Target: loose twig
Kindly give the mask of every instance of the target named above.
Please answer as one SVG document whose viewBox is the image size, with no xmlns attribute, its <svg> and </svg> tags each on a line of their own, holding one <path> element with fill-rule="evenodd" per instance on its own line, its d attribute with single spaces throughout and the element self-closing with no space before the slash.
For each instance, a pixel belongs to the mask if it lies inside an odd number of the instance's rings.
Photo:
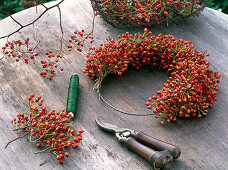
<svg viewBox="0 0 228 170">
<path fill-rule="evenodd" d="M 43 153 L 44 152 L 48 150 L 49 149 L 51 148 L 49 147 L 41 151 L 35 152 L 35 154 Z"/>
<path fill-rule="evenodd" d="M 7 148 L 9 144 L 17 140 L 18 139 L 22 138 L 29 134 L 30 132 L 31 131 L 28 132 L 24 135 L 16 138 L 7 143 L 7 146 L 6 144 L 5 149 Z"/>
<path fill-rule="evenodd" d="M 90 34 L 93 35 L 95 24 L 95 18 L 97 15 L 96 11 L 94 9 L 93 11 L 93 15 L 92 26 L 92 30 Z"/>
<path fill-rule="evenodd" d="M 62 26 L 62 19 L 61 10 L 59 6 L 57 6 L 57 7 L 59 11 L 60 27 L 62 36 L 61 37 L 61 41 L 60 39 L 61 44 L 60 53 L 62 51 L 63 39 L 63 34 L 64 34 Z"/>
<path fill-rule="evenodd" d="M 37 43 L 33 50 L 34 52 L 35 50 L 38 46 L 40 43 L 40 41 L 37 36 L 37 30 L 35 26 L 35 24 L 33 24 L 33 25 L 35 32 L 35 38 L 37 41 Z"/>
<path fill-rule="evenodd" d="M 46 163 L 49 158 L 51 157 L 49 153 L 47 153 L 47 155 L 45 159 L 40 163 L 40 167 L 41 166 Z"/>
<path fill-rule="evenodd" d="M 4 13 L 9 16 L 12 20 L 22 27 L 23 27 L 23 25 L 15 19 L 12 17 L 12 15 L 1 9 L 0 8 L 0 12 Z"/>
<path fill-rule="evenodd" d="M 22 130 L 27 128 L 31 126 L 24 126 L 19 128 L 13 129 L 13 131 Z"/>
<path fill-rule="evenodd" d="M 16 23 L 21 27 L 19 28 L 15 31 L 7 35 L 0 37 L 0 39 L 1 39 L 12 36 L 14 34 L 18 32 L 22 29 L 33 24 L 42 17 L 45 13 L 51 9 L 56 7 L 59 8 L 59 5 L 63 2 L 65 1 L 63 0 L 61 0 L 61 1 L 54 5 L 50 7 L 46 7 L 45 5 L 41 4 L 45 9 L 35 20 L 25 25 L 23 25 L 18 21 L 11 15 L 4 11 L 0 9 L 0 12 L 2 12 L 6 14 Z M 61 23 L 60 26 L 62 27 Z M 61 9 L 60 12 L 61 14 Z M 62 28 L 61 29 L 62 31 Z"/>
</svg>

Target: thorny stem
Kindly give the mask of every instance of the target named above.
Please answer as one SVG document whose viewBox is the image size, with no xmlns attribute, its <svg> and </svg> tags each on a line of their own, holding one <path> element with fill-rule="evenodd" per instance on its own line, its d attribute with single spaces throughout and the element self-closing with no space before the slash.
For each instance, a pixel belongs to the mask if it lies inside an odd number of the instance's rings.
<svg viewBox="0 0 228 170">
<path fill-rule="evenodd" d="M 6 146 L 5 145 L 5 150 L 9 144 L 17 140 L 18 139 L 22 138 L 26 136 L 30 133 L 30 131 L 28 132 L 24 135 L 16 138 L 8 142 Z"/>
<path fill-rule="evenodd" d="M 93 10 L 94 15 L 93 16 L 92 26 L 92 30 L 90 34 L 93 35 L 95 24 L 95 22 L 96 12 Z"/>
<path fill-rule="evenodd" d="M 35 152 L 35 154 L 43 153 L 44 152 L 48 150 L 49 149 L 51 149 L 51 147 L 49 147 L 41 151 Z"/>
<path fill-rule="evenodd" d="M 36 45 L 33 50 L 34 52 L 35 50 L 40 43 L 40 41 L 37 36 L 37 30 L 34 23 L 33 26 L 35 30 L 35 39 L 38 41 Z"/>
<path fill-rule="evenodd" d="M 12 20 L 22 27 L 23 27 L 23 25 L 15 19 L 11 16 L 13 15 L 11 15 L 5 11 L 1 9 L 0 8 L 0 12 L 4 13 L 9 16 Z"/>
<path fill-rule="evenodd" d="M 57 7 L 59 11 L 60 27 L 62 36 L 61 34 L 61 41 L 60 39 L 61 44 L 60 53 L 62 51 L 63 41 L 63 33 L 64 35 L 62 24 L 62 19 L 61 10 L 59 6 L 57 6 Z"/>
<path fill-rule="evenodd" d="M 13 131 L 24 129 L 29 127 L 31 126 L 23 126 L 25 127 L 16 128 L 18 129 L 13 129 Z"/>
<path fill-rule="evenodd" d="M 45 159 L 40 163 L 40 167 L 41 166 L 47 162 L 47 161 L 50 157 L 49 153 L 47 153 L 47 155 Z"/>
<path fill-rule="evenodd" d="M 18 32 L 22 29 L 33 24 L 37 21 L 49 10 L 56 7 L 59 8 L 59 5 L 63 2 L 65 1 L 63 0 L 61 0 L 61 1 L 54 5 L 50 7 L 46 7 L 45 5 L 41 5 L 46 8 L 45 9 L 36 19 L 29 23 L 25 25 L 23 25 L 19 22 L 10 14 L 9 14 L 1 9 L 0 8 L 0 12 L 2 12 L 6 14 L 15 22 L 20 26 L 20 28 L 13 32 L 7 35 L 0 37 L 0 39 L 1 39 L 12 36 L 14 34 Z M 60 24 L 61 25 L 61 29 L 62 29 L 62 25 Z M 60 12 L 61 14 L 61 11 Z"/>
<path fill-rule="evenodd" d="M 45 8 L 47 9 L 49 8 L 44 5 L 45 4 L 40 4 Z"/>
<path fill-rule="evenodd" d="M 4 57 L 4 54 L 0 59 L 1 61 Z"/>
</svg>

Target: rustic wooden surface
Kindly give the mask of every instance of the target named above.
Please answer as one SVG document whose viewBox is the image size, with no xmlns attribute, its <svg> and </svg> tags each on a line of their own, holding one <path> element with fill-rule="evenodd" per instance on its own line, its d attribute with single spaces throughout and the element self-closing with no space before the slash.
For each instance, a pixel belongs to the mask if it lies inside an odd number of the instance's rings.
<svg viewBox="0 0 228 170">
<path fill-rule="evenodd" d="M 96 93 L 92 91 L 94 82 L 82 73 L 85 62 L 85 54 L 88 49 L 88 45 L 82 54 L 75 51 L 65 55 L 66 60 L 62 64 L 66 71 L 56 74 L 52 82 L 39 76 L 39 68 L 35 65 L 27 65 L 15 62 L 8 57 L 0 61 L 0 157 L 0 169 L 99 169 L 151 169 L 150 165 L 144 159 L 127 149 L 111 135 L 99 129 L 95 123 L 95 117 L 100 116 L 107 121 L 120 126 L 143 131 L 150 135 L 180 146 L 182 153 L 180 158 L 170 163 L 166 169 L 192 169 L 219 170 L 228 169 L 228 118 L 227 114 L 228 92 L 228 58 L 227 54 L 228 48 L 228 16 L 214 10 L 206 8 L 201 14 L 200 18 L 192 17 L 178 23 L 169 24 L 168 28 L 164 26 L 150 28 L 156 36 L 159 33 L 172 34 L 176 37 L 192 41 L 196 48 L 203 50 L 207 49 L 211 56 L 207 58 L 211 63 L 211 68 L 215 71 L 219 71 L 222 75 L 217 101 L 210 110 L 206 118 L 182 120 L 162 126 L 160 125 L 158 120 L 153 117 L 139 117 L 123 115 L 111 109 L 101 102 L 99 103 Z M 46 105 L 57 110 L 65 108 L 69 78 L 74 72 L 80 76 L 80 93 L 77 113 L 73 126 L 77 129 L 83 128 L 85 132 L 79 149 L 71 152 L 71 156 L 65 160 L 63 165 L 59 165 L 55 159 L 51 159 L 41 167 L 39 165 L 46 156 L 33 154 L 39 150 L 24 140 L 19 140 L 13 143 L 5 150 L 6 143 L 17 136 L 12 130 L 10 122 L 19 112 L 23 112 L 27 106 L 27 98 L 32 92 L 46 99 Z M 149 111 L 145 107 L 146 99 L 155 94 L 162 86 L 168 77 L 166 72 L 152 72 L 146 70 L 142 71 L 129 71 L 121 77 L 108 77 L 103 84 L 103 96 L 111 103 L 121 109 L 131 112 L 145 113 Z M 73 31 L 84 29 L 89 33 L 92 22 L 92 9 L 89 0 L 81 0 L 73 1 L 67 0 L 60 6 L 63 13 L 64 43 L 64 50 L 67 51 L 66 44 Z M 39 53 L 52 49 L 59 50 L 60 33 L 57 9 L 53 9 L 43 16 L 37 23 L 38 36 L 42 43 L 38 47 Z M 104 22 L 101 18 L 97 17 L 95 23 L 95 47 L 104 41 L 109 36 L 117 37 L 117 35 L 128 31 L 132 33 L 142 31 L 142 29 L 127 30 L 114 28 Z M 0 37 L 18 28 L 9 18 L 0 21 Z M 35 17 L 35 7 L 13 15 L 23 23 L 27 23 Z M 34 43 L 34 29 L 29 27 L 9 39 L 24 39 L 28 36 Z M 1 46 L 7 40 L 0 40 Z M 44 10 L 40 7 L 39 11 Z"/>
</svg>

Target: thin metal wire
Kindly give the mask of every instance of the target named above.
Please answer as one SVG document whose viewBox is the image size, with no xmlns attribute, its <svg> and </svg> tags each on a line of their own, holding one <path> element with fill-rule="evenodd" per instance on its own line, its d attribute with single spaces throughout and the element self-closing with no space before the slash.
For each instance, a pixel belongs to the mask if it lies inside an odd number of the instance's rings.
<svg viewBox="0 0 228 170">
<path fill-rule="evenodd" d="M 99 95 L 99 96 L 102 101 L 107 105 L 113 109 L 121 113 L 126 115 L 137 116 L 146 116 L 157 115 L 154 113 L 149 113 L 143 114 L 135 113 L 131 113 L 123 111 L 113 106 L 106 101 L 101 94 L 100 92 Z"/>
</svg>

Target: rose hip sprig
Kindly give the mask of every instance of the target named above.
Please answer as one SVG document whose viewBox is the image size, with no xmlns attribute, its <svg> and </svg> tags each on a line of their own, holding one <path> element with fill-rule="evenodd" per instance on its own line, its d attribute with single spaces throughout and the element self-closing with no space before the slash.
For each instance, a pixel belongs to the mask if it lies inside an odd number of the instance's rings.
<svg viewBox="0 0 228 170">
<path fill-rule="evenodd" d="M 74 34 L 69 41 L 70 44 L 68 46 L 68 50 L 71 51 L 72 51 L 73 48 L 75 48 L 78 50 L 76 51 L 82 52 L 82 49 L 84 46 L 85 41 L 89 41 L 92 44 L 94 40 L 94 38 L 92 34 L 93 33 L 86 33 L 84 32 L 86 31 L 82 30 L 79 32 L 75 31 Z"/>
<path fill-rule="evenodd" d="M 58 54 L 54 53 L 53 52 L 51 49 L 50 51 L 45 53 L 45 54 L 48 58 L 48 60 L 43 60 L 41 61 L 42 67 L 45 70 L 41 72 L 41 77 L 42 75 L 45 79 L 48 75 L 49 76 L 49 80 L 52 80 L 54 76 L 55 70 L 55 69 L 59 68 L 60 71 L 63 71 L 63 68 L 58 65 L 59 61 L 63 58 L 61 54 L 57 53 Z"/>
<path fill-rule="evenodd" d="M 192 42 L 181 39 L 176 39 L 171 35 L 162 35 L 154 36 L 145 29 L 143 34 L 137 33 L 133 36 L 132 34 L 126 33 L 118 36 L 118 41 L 116 42 L 110 37 L 107 44 L 102 44 L 96 48 L 91 46 L 91 52 L 87 53 L 87 59 L 85 68 L 83 72 L 93 79 L 97 81 L 94 88 L 99 93 L 102 81 L 110 73 L 121 75 L 130 67 L 136 68 L 137 70 L 143 67 L 151 69 L 157 68 L 163 70 L 168 70 L 170 73 L 170 77 L 164 85 L 163 89 L 157 92 L 157 96 L 150 97 L 147 103 L 148 109 L 153 109 L 153 111 L 156 115 L 156 118 L 163 117 L 168 120 L 166 122 L 175 121 L 179 117 L 198 117 L 207 116 L 208 108 L 213 106 L 213 102 L 217 100 L 216 97 L 220 75 L 216 72 L 214 73 L 209 67 L 210 63 L 204 58 L 207 56 L 206 51 L 200 52 L 192 46 Z"/>
<path fill-rule="evenodd" d="M 34 65 L 35 63 L 34 59 L 39 55 L 36 53 L 34 53 L 34 48 L 30 47 L 30 40 L 28 37 L 25 41 L 21 41 L 21 40 L 11 42 L 9 41 L 6 43 L 4 47 L 2 47 L 3 52 L 4 56 L 6 56 L 14 58 L 16 62 L 18 62 L 22 59 L 27 64 L 28 64 L 30 59 Z"/>
<path fill-rule="evenodd" d="M 70 123 L 70 114 L 67 114 L 64 109 L 60 112 L 53 110 L 49 112 L 47 111 L 46 107 L 42 107 L 44 100 L 40 96 L 36 97 L 33 93 L 28 99 L 29 101 L 29 109 L 23 113 L 19 113 L 16 118 L 14 118 L 11 122 L 15 129 L 13 130 L 21 130 L 26 134 L 19 137 L 9 142 L 6 147 L 12 142 L 18 139 L 25 137 L 29 138 L 29 142 L 35 145 L 39 148 L 42 148 L 43 150 L 36 153 L 43 153 L 41 152 L 51 153 L 55 155 L 59 163 L 62 164 L 64 157 L 68 157 L 70 155 L 67 149 L 72 147 L 74 149 L 80 145 L 78 143 L 82 140 L 82 136 L 83 130 L 76 131 L 71 128 Z"/>
<path fill-rule="evenodd" d="M 30 40 L 28 37 L 23 43 L 21 40 L 10 42 L 8 41 L 2 49 L 3 51 L 4 56 L 6 56 L 14 58 L 16 62 L 18 62 L 22 59 L 26 64 L 29 64 L 31 62 L 34 64 L 39 65 L 38 62 L 35 62 L 36 57 L 38 60 L 41 59 L 41 66 L 43 71 L 41 71 L 40 75 L 45 78 L 49 78 L 49 80 L 52 80 L 55 74 L 54 74 L 56 69 L 59 68 L 60 71 L 63 71 L 63 68 L 59 66 L 59 64 L 60 60 L 64 57 L 59 53 L 55 53 L 51 50 L 45 53 L 45 55 L 39 55 L 39 59 L 38 58 L 38 54 L 36 53 L 35 52 L 36 47 L 32 48 L 30 44 Z M 43 60 L 42 58 L 46 57 Z"/>
</svg>

